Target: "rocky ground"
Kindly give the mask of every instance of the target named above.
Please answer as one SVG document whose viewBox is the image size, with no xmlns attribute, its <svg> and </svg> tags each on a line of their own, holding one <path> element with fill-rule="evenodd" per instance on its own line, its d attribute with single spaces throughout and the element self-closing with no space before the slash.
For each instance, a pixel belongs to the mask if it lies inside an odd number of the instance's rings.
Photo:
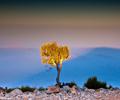
<svg viewBox="0 0 120 100">
<path fill-rule="evenodd" d="M 120 89 L 101 89 L 94 91 L 96 90 L 90 89 L 76 89 L 74 88 L 72 89 L 66 86 L 66 87 L 61 88 L 59 92 L 57 93 L 52 93 L 50 89 L 49 89 L 45 91 L 38 91 L 37 89 L 33 92 L 24 92 L 24 94 L 21 90 L 17 89 L 13 90 L 12 92 L 3 94 L 1 92 L 0 96 L 0 100 L 120 100 Z"/>
</svg>

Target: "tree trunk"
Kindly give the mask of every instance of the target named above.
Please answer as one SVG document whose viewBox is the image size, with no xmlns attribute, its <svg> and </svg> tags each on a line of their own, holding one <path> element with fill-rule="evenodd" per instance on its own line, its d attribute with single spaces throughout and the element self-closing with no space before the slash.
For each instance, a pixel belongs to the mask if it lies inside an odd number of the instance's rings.
<svg viewBox="0 0 120 100">
<path fill-rule="evenodd" d="M 59 65 L 56 66 L 57 70 L 57 76 L 56 81 L 58 86 L 60 86 L 60 73 L 62 68 L 62 64 L 61 63 L 59 67 Z"/>
</svg>

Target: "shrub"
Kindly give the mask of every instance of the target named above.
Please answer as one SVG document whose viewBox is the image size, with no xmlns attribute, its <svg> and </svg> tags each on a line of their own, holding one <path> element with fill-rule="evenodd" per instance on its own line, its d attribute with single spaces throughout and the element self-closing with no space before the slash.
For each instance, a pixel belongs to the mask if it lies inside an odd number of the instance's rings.
<svg viewBox="0 0 120 100">
<path fill-rule="evenodd" d="M 26 91 L 32 92 L 36 89 L 28 86 L 21 86 L 23 87 L 19 88 L 22 92 L 28 92 Z"/>
<path fill-rule="evenodd" d="M 77 84 L 73 81 L 68 83 L 64 83 L 63 82 L 62 87 L 65 86 L 74 87 L 72 86 L 77 86 Z"/>
<path fill-rule="evenodd" d="M 45 91 L 47 89 L 45 88 L 41 87 L 37 90 L 41 91 Z"/>
<path fill-rule="evenodd" d="M 69 88 L 70 87 L 77 86 L 77 85 L 73 80 L 72 82 L 68 83 Z"/>
<path fill-rule="evenodd" d="M 96 89 L 103 88 L 107 89 L 107 84 L 104 82 L 98 81 L 96 77 L 90 77 L 92 78 L 88 78 L 87 82 L 83 85 L 89 89 Z"/>
<path fill-rule="evenodd" d="M 16 88 L 8 88 L 7 90 L 6 88 L 6 93 L 9 93 L 15 89 Z"/>
</svg>

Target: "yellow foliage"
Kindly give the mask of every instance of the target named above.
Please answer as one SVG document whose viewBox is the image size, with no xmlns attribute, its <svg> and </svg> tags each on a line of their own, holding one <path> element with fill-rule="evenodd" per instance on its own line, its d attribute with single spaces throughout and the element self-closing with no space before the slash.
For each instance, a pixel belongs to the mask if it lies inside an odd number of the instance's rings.
<svg viewBox="0 0 120 100">
<path fill-rule="evenodd" d="M 58 64 L 62 64 L 63 61 L 68 59 L 69 57 L 69 50 L 67 46 L 60 46 L 56 44 L 58 43 L 54 42 L 51 42 L 53 43 L 47 43 L 42 45 L 40 50 L 41 54 L 42 62 L 44 64 L 49 64 L 53 66 L 56 66 Z"/>
</svg>

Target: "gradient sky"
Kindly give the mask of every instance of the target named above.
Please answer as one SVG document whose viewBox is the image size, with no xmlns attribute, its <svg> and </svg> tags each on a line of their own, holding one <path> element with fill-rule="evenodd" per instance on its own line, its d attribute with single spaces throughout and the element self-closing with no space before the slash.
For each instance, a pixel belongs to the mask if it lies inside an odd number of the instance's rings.
<svg viewBox="0 0 120 100">
<path fill-rule="evenodd" d="M 120 69 L 120 61 L 119 63 L 120 55 L 120 1 L 118 0 L 0 0 L 0 86 L 8 86 L 13 87 L 23 85 L 29 85 L 40 86 L 49 85 L 55 83 L 56 70 L 48 71 L 47 73 L 48 66 L 41 64 L 40 59 L 40 53 L 39 49 L 42 43 L 50 41 L 56 41 L 60 44 L 68 45 L 70 47 L 72 59 L 65 63 L 63 65 L 62 81 L 70 81 L 74 79 L 81 85 L 87 78 L 93 75 L 97 76 L 115 86 L 120 86 L 120 82 L 119 78 L 120 74 L 119 67 Z M 76 68 L 75 72 L 72 71 Z M 52 81 L 48 83 L 48 80 Z M 110 70 L 108 73 L 108 68 Z"/>
<path fill-rule="evenodd" d="M 71 48 L 74 47 L 111 47 L 120 48 L 120 12 L 119 14 L 120 6 L 120 2 L 117 0 L 78 0 L 28 0 L 18 0 L 1 0 L 0 3 L 0 48 L 39 48 L 41 44 L 42 43 L 48 41 L 57 41 L 61 43 L 69 45 Z"/>
</svg>

